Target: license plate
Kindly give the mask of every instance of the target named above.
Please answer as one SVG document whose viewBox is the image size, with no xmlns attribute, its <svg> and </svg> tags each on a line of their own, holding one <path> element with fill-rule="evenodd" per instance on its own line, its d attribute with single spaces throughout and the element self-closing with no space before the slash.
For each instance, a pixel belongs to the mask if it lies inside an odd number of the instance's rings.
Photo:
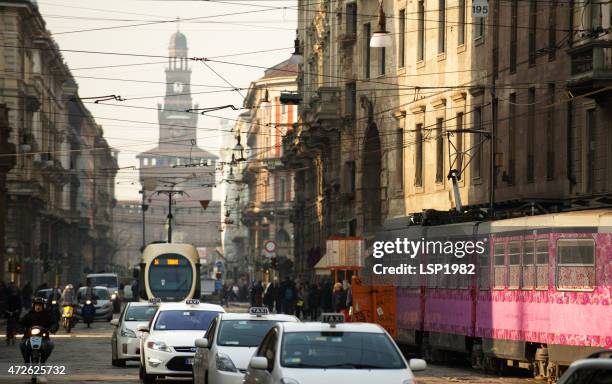
<svg viewBox="0 0 612 384">
<path fill-rule="evenodd" d="M 36 336 L 34 336 L 30 338 L 30 344 L 33 349 L 39 349 L 42 343 L 42 337 Z"/>
<path fill-rule="evenodd" d="M 193 358 L 186 358 L 185 360 L 185 364 L 188 365 L 193 365 Z"/>
</svg>

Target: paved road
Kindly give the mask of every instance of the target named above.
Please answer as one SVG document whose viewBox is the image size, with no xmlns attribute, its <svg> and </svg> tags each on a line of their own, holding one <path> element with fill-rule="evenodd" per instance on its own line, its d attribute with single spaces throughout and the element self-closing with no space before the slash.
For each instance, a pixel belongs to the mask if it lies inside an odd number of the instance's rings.
<svg viewBox="0 0 612 384">
<path fill-rule="evenodd" d="M 91 329 L 86 329 L 83 324 L 78 324 L 72 334 L 67 335 L 60 331 L 54 338 L 55 350 L 47 363 L 51 365 L 65 365 L 67 375 L 47 376 L 47 383 L 139 383 L 138 374 L 138 363 L 128 363 L 127 368 L 116 368 L 111 365 L 111 357 L 110 336 L 113 328 L 107 323 L 95 323 Z M 429 366 L 427 370 L 417 374 L 418 383 L 425 384 L 457 383 L 476 384 L 522 384 L 535 383 L 534 380 L 515 377 L 498 378 L 482 374 L 477 371 L 463 367 L 435 366 Z M 0 383 L 30 383 L 30 377 L 17 377 L 7 375 L 8 365 L 21 363 L 21 357 L 17 346 L 6 346 L 3 341 L 0 345 Z M 162 380 L 158 383 L 189 383 L 190 380 Z M 4 341 L 4 334 L 0 338 Z"/>
</svg>

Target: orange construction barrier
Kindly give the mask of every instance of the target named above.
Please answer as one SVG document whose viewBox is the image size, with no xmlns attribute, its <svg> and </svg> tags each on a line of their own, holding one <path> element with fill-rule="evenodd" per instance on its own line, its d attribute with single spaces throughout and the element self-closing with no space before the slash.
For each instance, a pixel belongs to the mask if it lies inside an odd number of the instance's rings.
<svg viewBox="0 0 612 384">
<path fill-rule="evenodd" d="M 396 288 L 393 286 L 387 286 L 379 285 L 373 286 L 363 285 L 358 276 L 353 276 L 351 285 L 352 295 L 352 313 L 351 320 L 355 322 L 367 322 L 379 324 L 393 337 L 397 337 L 397 311 Z"/>
</svg>

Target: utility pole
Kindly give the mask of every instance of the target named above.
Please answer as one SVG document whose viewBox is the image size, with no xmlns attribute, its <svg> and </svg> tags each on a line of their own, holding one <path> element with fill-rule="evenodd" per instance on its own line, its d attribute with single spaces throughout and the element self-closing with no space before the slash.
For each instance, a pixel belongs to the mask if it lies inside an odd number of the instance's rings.
<svg viewBox="0 0 612 384">
<path fill-rule="evenodd" d="M 142 194 L 141 212 L 142 210 L 142 243 L 141 252 L 143 251 L 146 246 L 146 229 L 145 212 L 147 211 L 148 207 L 146 203 L 146 192 L 143 185 L 143 189 L 138 192 Z"/>
<path fill-rule="evenodd" d="M 167 217 L 168 221 L 168 243 L 172 243 L 172 217 L 173 219 L 172 212 L 172 200 L 174 195 L 180 195 L 182 196 L 184 192 L 183 191 L 169 190 L 160 190 L 155 192 L 158 194 L 167 194 L 168 196 L 168 209 L 169 209 Z"/>
</svg>

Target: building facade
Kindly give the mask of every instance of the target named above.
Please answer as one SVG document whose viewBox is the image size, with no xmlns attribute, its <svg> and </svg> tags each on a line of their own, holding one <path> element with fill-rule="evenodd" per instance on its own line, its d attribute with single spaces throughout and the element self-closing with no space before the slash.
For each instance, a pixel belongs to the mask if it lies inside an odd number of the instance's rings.
<svg viewBox="0 0 612 384">
<path fill-rule="evenodd" d="M 296 170 L 296 200 L 293 211 L 297 222 L 295 245 L 297 272 L 309 277 L 315 264 L 325 253 L 325 240 L 332 236 L 361 236 L 367 242 L 391 227 L 411 223 L 442 223 L 454 220 L 508 217 L 589 207 L 610 206 L 612 165 L 609 152 L 611 136 L 609 97 L 610 65 L 610 4 L 595 2 L 488 1 L 490 12 L 483 18 L 472 16 L 471 3 L 461 0 L 421 0 L 413 1 L 338 1 L 318 3 L 300 2 L 298 36 L 304 59 L 298 82 L 301 97 L 299 125 L 285 137 L 284 163 Z M 390 47 L 370 48 L 370 39 L 377 29 L 379 3 L 386 16 L 385 28 L 393 41 Z M 457 176 L 455 188 L 449 175 Z"/>
<path fill-rule="evenodd" d="M 263 77 L 251 83 L 244 105 L 250 111 L 250 115 L 242 115 L 235 135 L 245 135 L 248 149 L 248 155 L 242 171 L 242 182 L 247 185 L 248 197 L 241 210 L 241 222 L 248 227 L 248 243 L 246 247 L 246 256 L 252 269 L 250 273 L 251 278 L 269 281 L 275 277 L 293 276 L 294 270 L 294 220 L 291 216 L 295 193 L 293 172 L 285 167 L 282 162 L 283 150 L 282 141 L 287 132 L 292 130 L 297 118 L 297 105 L 285 104 L 284 97 L 293 95 L 296 90 L 297 65 L 285 61 L 266 70 Z M 268 242 L 273 242 L 275 248 L 273 252 L 267 252 L 263 246 Z"/>
<path fill-rule="evenodd" d="M 114 246 L 111 238 L 112 208 L 114 201 L 114 178 L 117 166 L 114 154 L 103 137 L 103 131 L 95 122 L 78 96 L 78 88 L 62 56 L 59 48 L 49 32 L 35 2 L 25 1 L 7 1 L 0 6 L 0 103 L 4 103 L 8 109 L 9 142 L 16 146 L 15 164 L 6 179 L 7 207 L 6 244 L 0 251 L 3 255 L 4 273 L 0 278 L 22 284 L 29 281 L 34 285 L 42 283 L 80 282 L 85 272 L 108 269 Z M 85 118 L 77 121 L 68 117 L 75 110 Z"/>
</svg>

